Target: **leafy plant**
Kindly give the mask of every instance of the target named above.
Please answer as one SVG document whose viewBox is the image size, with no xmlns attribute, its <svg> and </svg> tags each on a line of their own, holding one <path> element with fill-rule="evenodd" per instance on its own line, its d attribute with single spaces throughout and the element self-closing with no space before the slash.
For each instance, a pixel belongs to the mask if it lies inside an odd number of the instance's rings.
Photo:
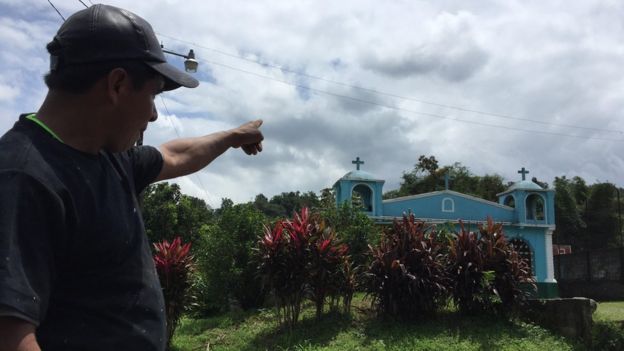
<svg viewBox="0 0 624 351">
<path fill-rule="evenodd" d="M 436 239 L 436 232 L 430 228 L 426 228 L 424 223 L 415 221 L 414 214 L 403 215 L 402 221 L 395 220 L 392 227 L 384 231 L 380 244 L 376 248 L 371 247 L 372 262 L 367 273 L 366 291 L 371 296 L 378 312 L 405 319 L 412 319 L 435 311 L 447 297 L 449 282 L 446 272 L 443 246 L 440 241 Z"/>
<path fill-rule="evenodd" d="M 620 323 L 609 321 L 597 321 L 592 328 L 592 350 L 609 351 L 613 350 L 614 351 L 624 349 L 624 330 Z"/>
<path fill-rule="evenodd" d="M 258 268 L 264 284 L 273 294 L 276 300 L 279 314 L 282 323 L 292 328 L 298 320 L 304 298 L 310 298 L 316 306 L 316 315 L 320 319 L 326 299 L 330 297 L 335 301 L 337 296 L 342 297 L 345 304 L 350 302 L 354 289 L 354 278 L 344 271 L 345 267 L 350 265 L 347 246 L 338 242 L 332 229 L 323 222 L 317 214 L 311 216 L 307 208 L 303 208 L 300 213 L 295 213 L 292 220 L 278 220 L 272 228 L 265 227 L 265 235 L 259 242 L 259 255 L 260 263 Z"/>
<path fill-rule="evenodd" d="M 194 268 L 193 256 L 188 253 L 191 247 L 190 243 L 182 244 L 181 237 L 177 237 L 170 243 L 166 240 L 154 244 L 155 253 L 153 258 L 163 291 L 165 302 L 168 343 L 169 346 L 175 330 L 186 305 L 190 301 L 190 297 L 188 293 L 192 283 L 191 275 Z"/>
<path fill-rule="evenodd" d="M 259 307 L 263 304 L 265 296 L 262 291 L 261 283 L 256 274 L 257 263 L 254 259 L 253 250 L 258 240 L 262 235 L 264 215 L 250 204 L 244 204 L 234 205 L 226 200 L 219 211 L 219 215 L 215 224 L 202 227 L 201 236 L 196 254 L 205 288 L 201 294 L 198 302 L 201 308 L 200 313 L 205 315 L 212 312 L 228 310 L 232 305 L 238 305 L 244 309 Z"/>
<path fill-rule="evenodd" d="M 525 301 L 535 286 L 531 271 L 528 265 L 508 243 L 503 233 L 502 224 L 495 224 L 489 217 L 485 226 L 479 224 L 479 235 L 466 231 L 462 224 L 456 238 L 450 242 L 449 261 L 449 275 L 452 280 L 452 293 L 454 302 L 462 312 L 469 314 L 499 310 L 510 311 Z"/>
<path fill-rule="evenodd" d="M 368 254 L 368 245 L 377 245 L 380 234 L 380 230 L 368 216 L 358 209 L 351 206 L 348 202 L 344 202 L 338 206 L 333 202 L 322 209 L 320 213 L 322 220 L 336 232 L 336 236 L 339 241 L 346 244 L 349 248 L 349 252 L 352 261 L 356 267 L 368 265 L 370 258 Z"/>
</svg>

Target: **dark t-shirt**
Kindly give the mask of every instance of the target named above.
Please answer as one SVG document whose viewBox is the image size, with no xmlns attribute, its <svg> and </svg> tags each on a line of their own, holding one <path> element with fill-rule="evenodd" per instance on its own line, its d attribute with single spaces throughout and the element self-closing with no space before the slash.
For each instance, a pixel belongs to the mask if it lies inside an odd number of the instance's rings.
<svg viewBox="0 0 624 351">
<path fill-rule="evenodd" d="M 101 153 L 96 155 L 80 152 L 56 140 L 40 127 L 22 116 L 15 126 L 0 139 L 0 307 L 11 310 L 38 324 L 36 337 L 43 350 L 164 350 L 165 328 L 164 302 L 137 200 L 137 194 L 156 178 L 162 167 L 162 156 L 153 147 L 139 147 L 120 154 Z"/>
</svg>

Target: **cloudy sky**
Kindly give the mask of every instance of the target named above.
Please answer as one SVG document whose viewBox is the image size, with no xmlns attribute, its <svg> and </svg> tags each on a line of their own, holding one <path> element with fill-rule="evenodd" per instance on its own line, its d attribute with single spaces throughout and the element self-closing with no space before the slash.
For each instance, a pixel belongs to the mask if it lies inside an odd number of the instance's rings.
<svg viewBox="0 0 624 351">
<path fill-rule="evenodd" d="M 624 186 L 624 2 L 619 0 L 589 1 L 274 1 L 221 1 L 136 0 L 105 2 L 134 12 L 149 20 L 166 48 L 183 53 L 193 48 L 200 62 L 197 89 L 179 89 L 156 100 L 160 117 L 146 132 L 146 144 L 157 145 L 174 138 L 201 135 L 236 126 L 255 118 L 263 118 L 264 153 L 252 158 L 235 149 L 228 152 L 198 174 L 176 180 L 185 193 L 202 198 L 216 208 L 225 196 L 237 202 L 251 201 L 259 192 L 269 197 L 284 191 L 319 191 L 355 167 L 350 162 L 358 155 L 366 162 L 362 168 L 386 180 L 384 191 L 398 188 L 402 172 L 412 169 L 420 154 L 435 155 L 442 165 L 460 162 L 477 174 L 496 173 L 508 180 L 517 180 L 517 170 L 524 166 L 537 178 L 551 183 L 555 176 L 581 176 L 589 182 L 608 181 Z M 45 46 L 63 21 L 46 0 L 0 0 L 0 134 L 9 129 L 21 112 L 36 111 L 47 91 L 41 79 L 49 66 Z M 84 7 L 79 1 L 52 0 L 65 17 Z M 182 67 L 182 61 L 172 56 L 169 60 Z"/>
</svg>

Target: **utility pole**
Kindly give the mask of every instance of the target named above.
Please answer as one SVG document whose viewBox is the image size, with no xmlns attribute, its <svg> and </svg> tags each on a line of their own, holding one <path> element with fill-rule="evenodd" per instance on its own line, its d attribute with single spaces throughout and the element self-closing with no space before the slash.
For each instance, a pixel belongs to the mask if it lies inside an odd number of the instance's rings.
<svg viewBox="0 0 624 351">
<path fill-rule="evenodd" d="M 624 239 L 622 231 L 622 224 L 621 209 L 620 192 L 620 188 L 616 185 L 617 196 L 618 214 L 618 227 L 620 238 L 620 281 L 624 283 Z"/>
<path fill-rule="evenodd" d="M 618 214 L 618 227 L 620 238 L 620 247 L 624 247 L 624 238 L 622 230 L 622 220 L 621 209 L 620 192 L 620 188 L 616 185 L 617 196 Z"/>
</svg>

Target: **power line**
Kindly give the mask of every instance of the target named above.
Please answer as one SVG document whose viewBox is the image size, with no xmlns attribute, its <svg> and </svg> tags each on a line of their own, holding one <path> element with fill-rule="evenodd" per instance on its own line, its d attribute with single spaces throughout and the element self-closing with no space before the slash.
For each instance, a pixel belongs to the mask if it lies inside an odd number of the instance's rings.
<svg viewBox="0 0 624 351">
<path fill-rule="evenodd" d="M 254 63 L 264 67 L 268 67 L 281 70 L 281 71 L 312 79 L 318 80 L 337 85 L 367 92 L 375 94 L 403 100 L 411 101 L 423 104 L 451 109 L 464 112 L 469 112 L 494 117 L 511 120 L 515 120 L 553 126 L 579 129 L 596 131 L 620 134 L 624 134 L 624 131 L 600 128 L 582 126 L 571 124 L 548 122 L 532 119 L 488 112 L 456 106 L 417 99 L 396 94 L 390 93 L 375 89 L 367 88 L 359 86 L 304 73 L 289 69 L 282 66 L 263 62 L 209 47 L 193 42 L 177 38 L 161 33 L 156 33 L 160 36 L 197 47 L 202 49 L 209 50 L 222 55 Z"/>
<path fill-rule="evenodd" d="M 624 139 L 618 139 L 594 137 L 546 131 L 520 128 L 474 121 L 459 118 L 455 117 L 436 114 L 417 111 L 362 99 L 346 95 L 330 92 L 324 90 L 313 88 L 300 84 L 293 83 L 235 67 L 213 61 L 200 59 L 198 61 L 226 68 L 284 84 L 322 94 L 349 100 L 357 102 L 376 106 L 414 114 L 443 119 L 482 126 L 525 132 L 575 138 L 616 142 L 624 142 Z"/>
<path fill-rule="evenodd" d="M 79 2 L 85 6 L 85 8 L 86 8 L 90 7 L 86 5 L 82 0 L 78 0 Z"/>
<path fill-rule="evenodd" d="M 52 0 L 48 0 L 49 3 L 57 13 L 63 20 L 63 21 L 67 20 L 65 18 L 55 6 L 51 1 Z"/>
<path fill-rule="evenodd" d="M 208 63 L 255 76 L 300 88 L 327 95 L 350 100 L 358 102 L 415 114 L 489 127 L 525 132 L 577 138 L 592 140 L 597 140 L 619 142 L 623 142 L 624 139 L 618 139 L 591 137 L 586 136 L 544 131 L 519 128 L 485 123 L 436 114 L 417 111 L 374 102 L 349 96 L 326 91 L 299 84 L 289 82 L 231 66 L 217 62 L 205 60 L 198 60 Z M 454 106 L 424 101 L 371 89 L 361 87 L 306 74 L 287 69 L 276 65 L 259 63 L 260 62 L 214 49 L 203 46 L 199 44 L 158 33 L 160 35 L 178 41 L 187 43 L 205 49 L 214 51 L 224 55 L 252 62 L 261 65 L 279 69 L 286 72 L 356 89 L 362 90 L 381 95 L 433 105 L 462 111 L 475 113 L 509 119 L 520 120 L 548 125 L 609 132 L 622 134 L 624 132 L 604 129 L 586 127 L 573 125 L 553 123 L 496 114 Z M 65 19 L 52 2 L 48 0 L 50 4 L 64 21 Z M 169 112 L 161 95 L 161 100 L 165 109 Z M 84 6 L 89 7 L 80 0 L 79 0 Z M 203 191 L 208 194 L 202 184 Z M 174 124 L 172 125 L 179 136 Z M 201 178 L 198 178 L 201 185 Z"/>
<path fill-rule="evenodd" d="M 176 134 L 178 138 L 181 138 L 181 136 L 172 120 L 171 115 L 166 105 L 163 97 L 161 93 L 159 96 L 163 106 L 164 106 L 165 110 L 167 113 L 167 118 L 175 131 Z M 207 200 L 209 199 L 209 196 L 205 188 L 201 179 L 197 173 L 195 173 L 195 177 L 196 176 L 201 188 L 203 190 Z M 209 207 L 208 203 L 206 203 Z"/>
</svg>

